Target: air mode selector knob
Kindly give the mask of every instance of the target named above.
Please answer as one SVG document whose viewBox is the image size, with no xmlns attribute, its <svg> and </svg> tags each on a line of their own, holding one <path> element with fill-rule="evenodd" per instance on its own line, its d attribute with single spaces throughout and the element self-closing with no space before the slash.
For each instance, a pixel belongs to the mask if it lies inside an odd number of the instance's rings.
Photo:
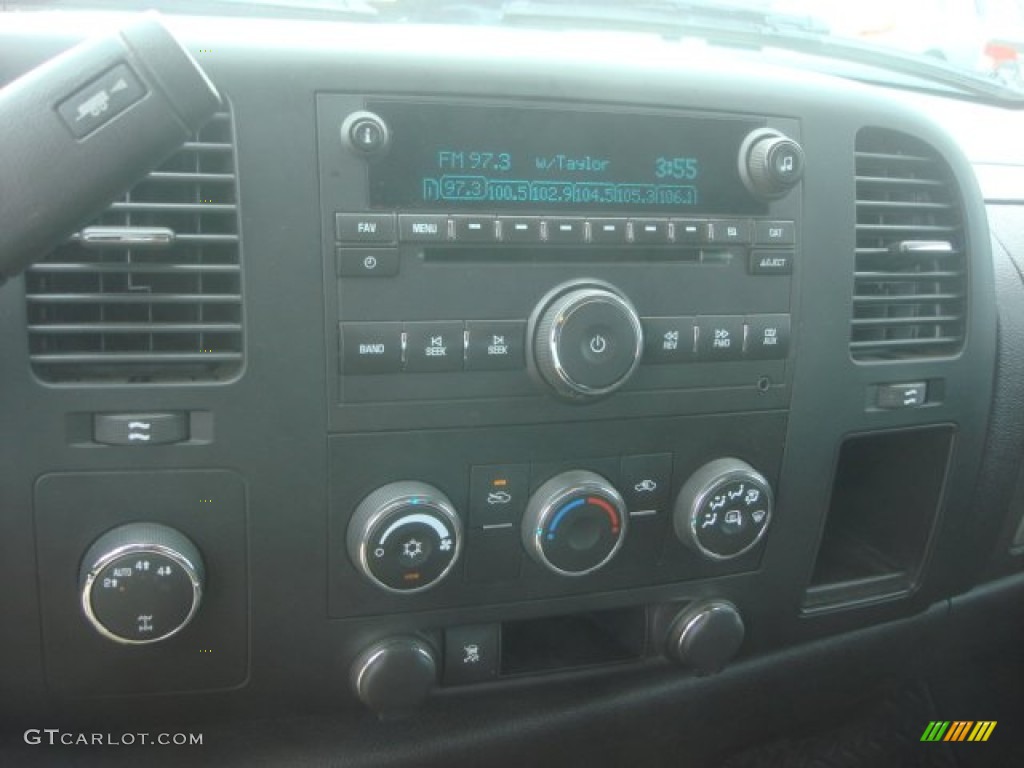
<svg viewBox="0 0 1024 768">
<path fill-rule="evenodd" d="M 522 542 L 532 558 L 559 576 L 581 576 L 594 572 L 609 563 L 621 548 L 627 532 L 628 518 L 623 498 L 610 483 L 598 474 L 582 470 L 574 470 L 555 476 L 539 487 L 529 500 L 522 524 Z"/>
<path fill-rule="evenodd" d="M 411 481 L 401 481 L 384 486 L 370 494 L 359 504 L 350 521 L 347 533 L 347 549 L 352 562 L 374 585 L 390 592 L 413 593 L 429 589 L 445 578 L 457 562 L 462 546 L 462 523 L 451 502 L 441 491 L 426 483 Z"/>
<path fill-rule="evenodd" d="M 558 396 L 573 400 L 591 399 L 610 394 L 626 383 L 639 364 L 643 347 L 643 336 L 640 318 L 632 303 L 611 286 L 597 281 L 576 281 L 556 288 L 539 303 L 530 320 L 530 367 Z"/>
<path fill-rule="evenodd" d="M 95 630 L 108 639 L 122 644 L 139 645 L 162 641 L 178 633 L 190 623 L 199 609 L 203 592 L 204 566 L 199 550 L 184 534 L 167 526 L 150 523 L 131 523 L 111 530 L 99 537 L 86 552 L 80 567 L 81 606 L 86 617 Z"/>
<path fill-rule="evenodd" d="M 772 512 L 772 492 L 768 481 L 748 464 L 736 458 L 723 458 L 706 463 L 690 477 L 681 489 L 674 508 L 673 522 L 675 533 L 681 541 L 709 559 L 719 561 L 737 557 L 749 551 L 761 541 L 770 523 Z"/>
<path fill-rule="evenodd" d="M 803 150 L 797 142 L 773 129 L 758 129 L 747 136 L 741 147 L 739 159 L 740 175 L 746 187 L 756 196 L 766 201 L 782 197 L 800 182 L 803 176 L 805 160 Z"/>
</svg>

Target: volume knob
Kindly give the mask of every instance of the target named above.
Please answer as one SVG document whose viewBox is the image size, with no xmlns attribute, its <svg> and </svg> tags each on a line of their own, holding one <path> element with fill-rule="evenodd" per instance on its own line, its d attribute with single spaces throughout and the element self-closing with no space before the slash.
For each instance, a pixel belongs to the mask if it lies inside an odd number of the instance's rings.
<svg viewBox="0 0 1024 768">
<path fill-rule="evenodd" d="M 557 288 L 540 302 L 531 319 L 530 360 L 533 370 L 559 396 L 572 400 L 591 399 L 610 394 L 626 383 L 639 364 L 643 345 L 642 327 L 637 311 L 629 301 L 610 286 L 596 282 L 573 282 Z"/>
</svg>

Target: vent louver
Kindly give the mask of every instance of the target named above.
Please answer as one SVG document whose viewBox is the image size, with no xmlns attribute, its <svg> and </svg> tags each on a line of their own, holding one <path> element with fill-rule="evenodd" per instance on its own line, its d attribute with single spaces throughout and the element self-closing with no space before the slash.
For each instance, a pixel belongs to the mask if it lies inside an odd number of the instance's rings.
<svg viewBox="0 0 1024 768">
<path fill-rule="evenodd" d="M 26 296 L 31 365 L 37 376 L 49 382 L 114 382 L 215 381 L 232 377 L 242 365 L 242 312 L 239 238 L 234 149 L 230 114 L 218 114 L 166 162 L 143 179 L 88 226 L 26 272 Z"/>
<path fill-rule="evenodd" d="M 907 135 L 882 129 L 864 128 L 858 134 L 856 144 L 856 263 L 850 350 L 855 360 L 914 359 L 953 355 L 961 349 L 964 341 L 967 287 L 965 242 L 958 191 L 947 165 L 928 144 Z"/>
</svg>

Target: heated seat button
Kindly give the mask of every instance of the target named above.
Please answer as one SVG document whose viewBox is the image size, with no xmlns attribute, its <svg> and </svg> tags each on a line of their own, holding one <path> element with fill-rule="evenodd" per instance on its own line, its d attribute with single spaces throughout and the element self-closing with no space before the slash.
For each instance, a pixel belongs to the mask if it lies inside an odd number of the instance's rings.
<svg viewBox="0 0 1024 768">
<path fill-rule="evenodd" d="M 188 439 L 187 415 L 183 412 L 161 413 L 146 413 L 97 414 L 94 416 L 93 433 L 94 442 L 114 446 L 141 446 L 164 445 L 182 442 Z"/>
<path fill-rule="evenodd" d="M 464 327 L 462 322 L 449 321 L 445 322 L 405 322 L 406 344 L 406 370 L 412 372 L 434 372 L 462 370 L 464 353 Z"/>
<path fill-rule="evenodd" d="M 341 323 L 342 365 L 344 373 L 349 374 L 399 373 L 402 366 L 402 335 L 401 322 L 370 322 L 368 323 Z"/>
<path fill-rule="evenodd" d="M 468 321 L 466 325 L 468 334 L 466 369 L 475 371 L 492 370 L 512 370 L 524 368 L 525 362 L 525 323 L 521 321 Z"/>
<path fill-rule="evenodd" d="M 445 632 L 445 660 L 443 677 L 445 685 L 459 685 L 483 682 L 497 678 L 499 667 L 499 641 L 500 633 L 498 624 L 485 624 L 448 628 Z"/>
<path fill-rule="evenodd" d="M 743 349 L 744 325 L 743 318 L 736 316 L 709 316 L 697 318 L 698 335 L 697 346 L 697 359 L 703 361 L 716 361 L 737 360 L 741 358 Z"/>
<path fill-rule="evenodd" d="M 783 359 L 787 356 L 790 336 L 790 316 L 785 314 L 775 314 L 773 315 L 752 315 L 747 318 L 747 333 L 745 357 L 751 359 Z"/>
</svg>

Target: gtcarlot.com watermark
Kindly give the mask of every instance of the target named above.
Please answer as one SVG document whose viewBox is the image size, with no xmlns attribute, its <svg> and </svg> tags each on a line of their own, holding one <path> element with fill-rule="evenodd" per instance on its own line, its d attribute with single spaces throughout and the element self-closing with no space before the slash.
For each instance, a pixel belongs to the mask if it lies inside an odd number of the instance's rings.
<svg viewBox="0 0 1024 768">
<path fill-rule="evenodd" d="M 95 746 L 99 747 L 126 746 L 203 746 L 203 733 L 196 733 L 104 732 L 79 732 L 50 728 L 44 729 L 27 729 L 22 737 L 27 745 L 68 746 Z"/>
</svg>

